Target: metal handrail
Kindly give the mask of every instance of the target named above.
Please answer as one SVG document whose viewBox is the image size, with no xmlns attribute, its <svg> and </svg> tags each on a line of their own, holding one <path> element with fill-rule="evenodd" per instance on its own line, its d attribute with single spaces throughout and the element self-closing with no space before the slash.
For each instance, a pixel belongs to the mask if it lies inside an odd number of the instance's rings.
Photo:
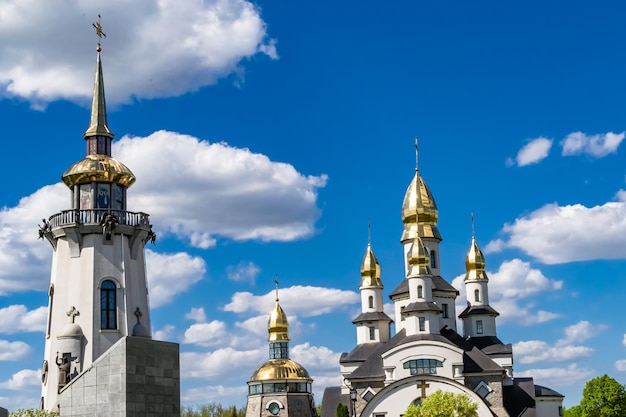
<svg viewBox="0 0 626 417">
<path fill-rule="evenodd" d="M 150 227 L 149 215 L 142 212 L 133 212 L 121 210 L 105 209 L 85 209 L 77 210 L 65 210 L 50 217 L 49 222 L 51 228 L 55 228 L 67 225 L 83 224 L 88 225 L 101 225 L 104 218 L 108 215 L 115 215 L 117 219 L 117 224 L 132 226 L 141 226 Z"/>
</svg>

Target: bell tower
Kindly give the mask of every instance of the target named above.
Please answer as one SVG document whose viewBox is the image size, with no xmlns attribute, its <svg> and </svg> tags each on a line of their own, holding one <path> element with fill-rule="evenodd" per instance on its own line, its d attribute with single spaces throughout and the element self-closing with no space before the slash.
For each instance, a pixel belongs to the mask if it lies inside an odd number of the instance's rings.
<svg viewBox="0 0 626 417">
<path fill-rule="evenodd" d="M 99 19 L 94 25 L 98 39 L 97 56 L 90 124 L 83 137 L 86 142 L 86 157 L 69 167 L 61 177 L 71 192 L 70 205 L 68 209 L 44 219 L 39 231 L 40 237 L 49 241 L 53 249 L 44 360 L 42 370 L 42 409 L 58 410 L 59 395 L 72 380 L 87 369 L 119 340 L 130 335 L 151 339 L 151 325 L 144 255 L 144 246 L 150 240 L 155 241 L 147 213 L 127 211 L 127 190 L 135 181 L 135 176 L 126 166 L 111 156 L 111 146 L 114 135 L 108 126 L 103 78 L 100 39 L 105 36 Z"/>
</svg>

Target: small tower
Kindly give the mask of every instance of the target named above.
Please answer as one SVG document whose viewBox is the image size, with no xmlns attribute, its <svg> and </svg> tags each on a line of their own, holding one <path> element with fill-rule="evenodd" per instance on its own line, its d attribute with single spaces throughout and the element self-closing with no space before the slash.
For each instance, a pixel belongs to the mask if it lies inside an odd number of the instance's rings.
<svg viewBox="0 0 626 417">
<path fill-rule="evenodd" d="M 380 276 L 380 265 L 371 247 L 371 243 L 368 242 L 367 250 L 363 259 L 360 270 L 362 278 L 360 286 L 362 311 L 360 315 L 353 320 L 357 328 L 357 344 L 383 342 L 388 341 L 390 337 L 390 325 L 392 321 L 383 309 L 383 285 Z"/>
<path fill-rule="evenodd" d="M 268 324 L 269 360 L 256 369 L 248 382 L 248 395 L 246 413 L 246 417 L 270 416 L 287 417 L 312 417 L 316 414 L 312 391 L 312 379 L 304 367 L 289 358 L 289 342 L 287 317 L 279 303 L 278 292 L 278 281 L 276 281 L 276 304 L 269 317 Z"/>
<path fill-rule="evenodd" d="M 433 277 L 429 265 L 429 259 L 427 254 L 427 250 L 420 237 L 416 236 L 409 248 L 408 256 L 408 273 L 407 277 L 409 292 L 409 304 L 401 309 L 402 318 L 405 322 L 404 326 L 407 331 L 407 335 L 416 334 L 440 334 L 440 321 L 441 309 L 433 301 L 432 295 L 433 285 Z"/>
<path fill-rule="evenodd" d="M 467 302 L 467 307 L 459 316 L 463 323 L 464 335 L 467 338 L 473 337 L 496 336 L 496 317 L 500 314 L 489 305 L 488 288 L 489 279 L 485 270 L 486 263 L 482 252 L 476 242 L 473 229 L 472 231 L 472 239 L 470 247 L 466 257 L 466 272 L 465 283 Z"/>
<path fill-rule="evenodd" d="M 147 213 L 126 211 L 127 189 L 134 183 L 135 177 L 129 169 L 111 156 L 111 144 L 114 136 L 108 126 L 99 41 L 97 57 L 90 124 L 84 135 L 87 152 L 86 157 L 72 165 L 61 178 L 71 191 L 71 208 L 53 215 L 40 226 L 40 237 L 45 238 L 51 243 L 53 251 L 44 361 L 42 371 L 42 409 L 53 410 L 58 408 L 59 394 L 73 379 L 86 370 L 119 340 L 127 336 L 151 337 L 151 326 L 143 247 L 153 236 Z M 94 24 L 99 38 L 105 36 L 99 22 Z"/>
</svg>

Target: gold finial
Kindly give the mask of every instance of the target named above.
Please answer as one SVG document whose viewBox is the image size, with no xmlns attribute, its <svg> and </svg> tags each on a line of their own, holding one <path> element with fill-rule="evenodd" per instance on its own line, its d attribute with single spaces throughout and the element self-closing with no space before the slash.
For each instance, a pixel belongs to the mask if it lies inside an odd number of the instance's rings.
<svg viewBox="0 0 626 417">
<path fill-rule="evenodd" d="M 415 170 L 418 171 L 418 138 L 419 137 L 415 136 Z"/>
<path fill-rule="evenodd" d="M 472 210 L 471 212 L 471 220 L 472 234 L 472 238 L 475 238 L 475 231 L 474 214 Z"/>
<path fill-rule="evenodd" d="M 279 301 L 278 290 L 278 286 L 279 282 L 278 280 L 278 276 L 276 273 L 275 277 L 275 281 L 274 279 L 275 285 L 275 295 L 276 293 L 275 301 L 277 302 Z"/>
<path fill-rule="evenodd" d="M 98 14 L 98 22 L 96 23 L 92 23 L 93 27 L 96 29 L 96 33 L 99 39 L 98 38 L 97 51 L 100 52 L 101 50 L 101 44 L 100 42 L 103 37 L 106 38 L 106 34 L 103 32 L 102 27 L 100 22 L 101 18 L 101 14 Z"/>
</svg>

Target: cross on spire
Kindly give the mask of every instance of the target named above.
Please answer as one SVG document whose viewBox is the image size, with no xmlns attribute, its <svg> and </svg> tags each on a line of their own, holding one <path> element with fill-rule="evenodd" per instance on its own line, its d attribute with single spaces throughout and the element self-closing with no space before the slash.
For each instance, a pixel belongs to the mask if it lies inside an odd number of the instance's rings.
<svg viewBox="0 0 626 417">
<path fill-rule="evenodd" d="M 79 311 L 74 307 L 76 306 L 72 306 L 71 309 L 65 314 L 70 318 L 72 325 L 75 321 L 75 317 L 79 315 L 80 314 Z"/>
<path fill-rule="evenodd" d="M 101 48 L 101 44 L 100 42 L 103 37 L 106 38 L 106 34 L 103 32 L 102 27 L 100 20 L 101 20 L 101 16 L 102 15 L 98 14 L 98 22 L 96 23 L 97 22 L 92 23 L 93 26 L 96 30 L 96 35 L 99 37 L 98 42 L 97 51 L 100 52 Z"/>
<path fill-rule="evenodd" d="M 472 234 L 472 238 L 476 237 L 475 236 L 475 229 L 474 218 L 474 214 L 472 210 L 471 214 L 471 218 Z"/>
<path fill-rule="evenodd" d="M 275 301 L 277 302 L 279 301 L 278 292 L 278 286 L 279 282 L 278 280 L 278 276 L 276 273 L 275 277 L 275 281 L 274 279 L 275 285 L 275 292 L 276 296 L 275 297 Z"/>
<path fill-rule="evenodd" d="M 418 138 L 419 137 L 415 136 L 415 170 L 418 171 Z"/>
</svg>

